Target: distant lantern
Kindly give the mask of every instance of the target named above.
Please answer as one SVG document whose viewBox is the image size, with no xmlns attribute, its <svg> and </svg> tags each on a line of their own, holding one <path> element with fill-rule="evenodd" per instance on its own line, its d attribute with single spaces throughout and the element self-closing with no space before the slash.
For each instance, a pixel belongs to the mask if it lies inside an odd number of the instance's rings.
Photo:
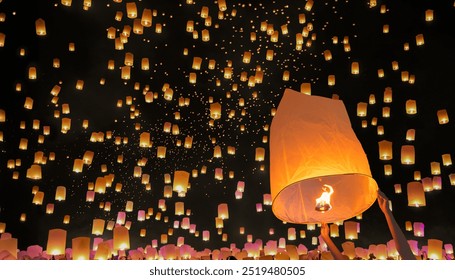
<svg viewBox="0 0 455 280">
<path fill-rule="evenodd" d="M 361 117 L 365 117 L 367 114 L 367 106 L 368 104 L 364 102 L 359 102 L 357 105 L 357 116 Z"/>
<path fill-rule="evenodd" d="M 389 176 L 391 176 L 393 171 L 392 169 L 392 165 L 390 164 L 385 164 L 384 167 L 384 175 Z"/>
<path fill-rule="evenodd" d="M 70 52 L 74 52 L 75 50 L 75 43 L 71 42 L 68 44 L 68 49 Z"/>
<path fill-rule="evenodd" d="M 439 124 L 445 124 L 449 122 L 449 119 L 448 114 L 446 110 L 447 109 L 440 109 L 442 110 L 438 110 L 437 113 Z"/>
<path fill-rule="evenodd" d="M 33 164 L 27 171 L 26 176 L 28 179 L 39 180 L 42 178 L 41 166 L 37 164 Z"/>
<path fill-rule="evenodd" d="M 201 33 L 202 33 L 202 40 L 203 42 L 207 42 L 210 41 L 210 34 L 208 29 L 203 29 Z"/>
<path fill-rule="evenodd" d="M 300 92 L 307 95 L 311 95 L 311 83 L 302 83 L 300 87 Z"/>
<path fill-rule="evenodd" d="M 46 206 L 46 214 L 50 214 L 49 215 L 54 213 L 54 204 L 52 203 L 48 203 Z"/>
<path fill-rule="evenodd" d="M 408 206 L 417 207 L 425 206 L 426 205 L 425 194 L 423 186 L 421 182 L 409 182 L 407 185 Z"/>
<path fill-rule="evenodd" d="M 47 246 L 46 253 L 50 255 L 60 255 L 65 254 L 66 246 L 66 242 L 67 234 L 66 230 L 60 229 L 50 229 L 48 235 Z"/>
<path fill-rule="evenodd" d="M 255 159 L 257 161 L 264 161 L 265 157 L 265 149 L 261 147 L 257 147 L 259 148 L 256 148 Z"/>
<path fill-rule="evenodd" d="M 424 45 L 424 38 L 423 34 L 420 34 L 416 35 L 416 44 L 417 46 L 421 46 Z"/>
<path fill-rule="evenodd" d="M 452 164 L 451 154 L 443 154 L 442 157 L 443 166 L 451 166 Z"/>
<path fill-rule="evenodd" d="M 228 204 L 226 203 L 220 203 L 218 206 L 218 217 L 224 220 L 227 219 L 229 219 L 229 215 Z"/>
<path fill-rule="evenodd" d="M 377 197 L 377 185 L 372 177 L 367 158 L 352 128 L 346 110 L 342 101 L 316 96 L 308 96 L 286 88 L 286 90 L 271 125 L 270 146 L 270 169 L 271 193 L 273 200 L 272 211 L 281 221 L 303 224 L 340 221 L 354 217 L 363 212 L 373 204 Z M 346 154 L 357 156 L 346 158 Z M 326 140 L 321 144 L 320 138 Z M 310 165 L 312 168 L 303 168 Z"/>
<path fill-rule="evenodd" d="M 142 13 L 141 22 L 141 24 L 145 27 L 150 27 L 152 24 L 152 10 L 150 9 L 144 9 Z"/>
<path fill-rule="evenodd" d="M 44 192 L 39 191 L 37 192 L 36 193 L 33 198 L 32 203 L 36 205 L 42 205 L 44 197 Z"/>
<path fill-rule="evenodd" d="M 433 21 L 434 17 L 434 11 L 430 9 L 429 9 L 425 11 L 425 21 L 429 22 Z"/>
<path fill-rule="evenodd" d="M 66 198 L 66 187 L 62 186 L 58 186 L 56 189 L 55 196 L 55 200 L 58 201 L 64 201 Z"/>
<path fill-rule="evenodd" d="M 408 129 L 406 133 L 406 140 L 409 141 L 414 141 L 415 139 L 415 129 Z"/>
<path fill-rule="evenodd" d="M 129 232 L 127 228 L 123 226 L 118 226 L 113 229 L 113 249 L 116 250 L 126 250 L 130 248 L 130 245 Z"/>
<path fill-rule="evenodd" d="M 127 17 L 131 19 L 133 19 L 137 17 L 137 7 L 135 2 L 128 2 L 127 4 L 126 2 L 126 7 Z"/>
<path fill-rule="evenodd" d="M 397 71 L 395 70 L 399 70 L 399 63 L 396 61 L 392 61 L 392 70 Z"/>
<path fill-rule="evenodd" d="M 45 21 L 42 19 L 40 18 L 36 20 L 35 23 L 36 34 L 39 36 L 45 36 L 47 34 L 46 30 Z"/>
<path fill-rule="evenodd" d="M 414 222 L 413 224 L 414 232 L 414 236 L 419 237 L 424 237 L 425 233 L 424 228 L 425 228 L 424 223 L 420 222 Z"/>
<path fill-rule="evenodd" d="M 290 72 L 287 70 L 286 69 L 283 73 L 282 80 L 285 81 L 289 81 L 290 76 Z"/>
<path fill-rule="evenodd" d="M 391 160 L 393 157 L 392 146 L 392 142 L 385 140 L 383 140 L 378 142 L 379 146 L 379 159 L 384 160 Z"/>
<path fill-rule="evenodd" d="M 185 171 L 177 170 L 174 174 L 173 187 L 173 191 L 177 192 L 178 193 L 184 193 L 186 192 L 189 185 L 189 181 L 190 173 Z"/>
<path fill-rule="evenodd" d="M 351 240 L 358 239 L 358 229 L 359 223 L 354 221 L 346 221 L 345 223 L 344 221 L 345 237 L 346 239 Z"/>
<path fill-rule="evenodd" d="M 390 26 L 388 24 L 384 24 L 383 27 L 383 33 L 385 34 L 389 33 L 390 29 Z"/>
<path fill-rule="evenodd" d="M 402 193 L 402 191 L 401 184 L 394 184 L 394 189 L 396 194 L 398 194 Z"/>
<path fill-rule="evenodd" d="M 351 65 L 351 72 L 354 76 L 355 75 L 359 74 L 360 70 L 359 69 L 359 63 L 357 62 L 352 62 Z"/>
<path fill-rule="evenodd" d="M 406 101 L 406 113 L 410 115 L 416 114 L 417 112 L 416 101 L 411 99 Z"/>
<path fill-rule="evenodd" d="M 329 61 L 332 60 L 332 54 L 330 50 L 325 50 L 324 53 L 324 57 L 325 61 Z"/>
<path fill-rule="evenodd" d="M 383 78 L 385 76 L 384 71 L 383 69 L 379 69 L 377 70 L 378 78 Z"/>
<path fill-rule="evenodd" d="M 314 1 L 312 0 L 307 0 L 306 5 L 305 3 L 304 9 L 307 11 L 311 11 L 312 7 L 313 7 Z"/>
<path fill-rule="evenodd" d="M 148 148 L 151 147 L 150 134 L 149 132 L 142 132 L 140 135 L 140 141 L 139 146 L 144 148 Z"/>
<path fill-rule="evenodd" d="M 124 80 L 129 80 L 131 77 L 131 67 L 129 66 L 125 66 L 121 67 L 121 78 Z"/>
<path fill-rule="evenodd" d="M 433 175 L 440 175 L 441 173 L 440 163 L 438 162 L 432 162 L 430 163 L 431 173 Z"/>
<path fill-rule="evenodd" d="M 266 53 L 266 60 L 271 61 L 273 60 L 274 55 L 274 51 L 272 50 L 267 50 Z"/>
<path fill-rule="evenodd" d="M 33 66 L 32 66 L 28 68 L 28 78 L 31 80 L 36 80 L 37 78 L 37 68 Z"/>
<path fill-rule="evenodd" d="M 214 103 L 210 104 L 210 117 L 215 120 L 220 119 L 221 117 L 221 104 L 219 103 Z"/>
<path fill-rule="evenodd" d="M 401 148 L 401 163 L 405 165 L 411 165 L 415 163 L 415 150 L 413 145 L 403 145 Z"/>
</svg>

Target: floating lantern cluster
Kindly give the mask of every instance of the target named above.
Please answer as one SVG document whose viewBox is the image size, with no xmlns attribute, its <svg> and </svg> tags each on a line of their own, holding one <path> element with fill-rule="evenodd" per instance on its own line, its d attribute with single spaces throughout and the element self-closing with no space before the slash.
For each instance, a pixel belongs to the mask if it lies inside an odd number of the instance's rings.
<svg viewBox="0 0 455 280">
<path fill-rule="evenodd" d="M 455 183 L 452 161 L 453 148 L 436 144 L 439 139 L 427 140 L 428 134 L 440 135 L 453 127 L 449 117 L 453 109 L 441 92 L 437 108 L 431 106 L 432 95 L 422 88 L 420 71 L 409 60 L 430 51 L 434 37 L 429 34 L 439 24 L 438 7 L 422 7 L 420 21 L 405 38 L 395 35 L 399 29 L 385 14 L 400 17 L 387 1 L 368 1 L 367 7 L 356 3 L 306 0 L 298 5 L 292 1 L 263 3 L 239 3 L 227 0 L 199 2 L 189 0 L 166 4 L 115 0 L 103 3 L 86 0 L 79 4 L 69 0 L 53 2 L 38 1 L 42 15 L 21 3 L 0 3 L 0 49 L 0 56 L 16 68 L 1 78 L 0 128 L 1 170 L 0 252 L 5 251 L 13 258 L 29 257 L 87 259 L 129 258 L 144 259 L 224 259 L 231 255 L 241 259 L 308 259 L 319 250 L 322 258 L 332 258 L 318 236 L 321 223 L 330 223 L 330 236 L 343 239 L 343 252 L 350 258 L 399 258 L 393 242 L 372 245 L 368 248 L 355 247 L 356 243 L 370 227 L 368 214 L 362 215 L 376 201 L 378 186 L 392 197 L 395 206 L 410 215 L 402 224 L 416 255 L 434 259 L 453 257 L 452 240 L 444 240 L 436 234 L 424 239 L 433 226 L 412 216 L 415 207 L 438 206 L 432 196 L 453 198 L 452 187 Z M 379 20 L 366 23 L 387 49 L 380 50 L 381 64 L 365 55 L 368 35 L 350 12 L 353 7 Z M 47 244 L 32 244 L 27 248 L 18 248 L 18 239 L 25 234 L 33 235 L 28 240 L 47 240 Z M 20 232 L 18 224 L 39 225 L 40 232 Z M 407 196 L 407 203 L 400 204 L 394 197 Z M 403 57 L 390 57 L 388 53 L 399 53 Z"/>
</svg>

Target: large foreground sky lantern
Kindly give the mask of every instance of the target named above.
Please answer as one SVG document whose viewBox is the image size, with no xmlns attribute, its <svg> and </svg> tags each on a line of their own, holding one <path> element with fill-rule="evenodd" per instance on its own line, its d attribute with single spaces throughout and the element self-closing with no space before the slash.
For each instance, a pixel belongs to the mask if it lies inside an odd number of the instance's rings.
<svg viewBox="0 0 455 280">
<path fill-rule="evenodd" d="M 324 222 L 329 223 L 348 219 L 360 214 L 369 208 L 376 200 L 378 187 L 376 182 L 372 177 L 367 157 L 353 130 L 345 107 L 342 101 L 328 98 L 303 94 L 286 88 L 271 125 L 270 148 L 270 165 L 271 193 L 273 201 L 272 210 L 276 217 L 283 221 L 298 224 L 307 224 Z"/>
</svg>

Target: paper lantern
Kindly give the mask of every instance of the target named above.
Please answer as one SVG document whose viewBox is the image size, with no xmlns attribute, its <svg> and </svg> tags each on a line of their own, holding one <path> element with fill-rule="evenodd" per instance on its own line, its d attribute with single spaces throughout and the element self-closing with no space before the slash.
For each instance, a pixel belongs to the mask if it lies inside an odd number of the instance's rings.
<svg viewBox="0 0 455 280">
<path fill-rule="evenodd" d="M 66 244 L 67 233 L 66 230 L 60 229 L 51 229 L 48 234 L 47 247 L 46 252 L 51 255 L 60 255 L 65 254 Z"/>
<path fill-rule="evenodd" d="M 421 46 L 424 45 L 424 38 L 423 34 L 420 34 L 416 35 L 416 44 L 417 46 Z"/>
<path fill-rule="evenodd" d="M 42 19 L 40 18 L 36 20 L 35 23 L 36 34 L 39 36 L 45 36 L 47 33 L 45 23 L 46 22 Z"/>
<path fill-rule="evenodd" d="M 415 150 L 413 145 L 403 145 L 401 148 L 401 163 L 405 165 L 411 165 L 415 163 Z"/>
<path fill-rule="evenodd" d="M 363 102 L 359 102 L 357 105 L 357 116 L 361 117 L 365 117 L 367 114 L 367 103 Z"/>
<path fill-rule="evenodd" d="M 264 161 L 265 157 L 265 149 L 261 147 L 257 147 L 259 148 L 256 148 L 255 153 L 255 160 L 258 161 Z"/>
<path fill-rule="evenodd" d="M 90 238 L 88 237 L 78 237 L 72 239 L 72 259 L 75 260 L 89 260 L 90 258 Z"/>
<path fill-rule="evenodd" d="M 189 181 L 190 173 L 185 171 L 178 170 L 174 172 L 173 187 L 173 191 L 177 192 L 178 193 L 185 193 L 187 190 L 189 183 Z"/>
<path fill-rule="evenodd" d="M 439 124 L 445 124 L 449 122 L 449 119 L 448 114 L 446 110 L 447 109 L 440 109 L 442 110 L 438 110 L 437 113 Z"/>
<path fill-rule="evenodd" d="M 339 221 L 348 219 L 361 213 L 370 207 L 377 198 L 377 184 L 372 178 L 367 158 L 351 127 L 348 115 L 342 101 L 315 96 L 310 96 L 287 89 L 284 94 L 272 123 L 270 141 L 270 166 L 271 194 L 273 199 L 272 210 L 276 217 L 283 221 L 302 224 Z"/>
<path fill-rule="evenodd" d="M 13 259 L 14 260 L 18 259 L 18 240 L 15 238 L 8 238 L 7 239 L 6 234 L 3 234 L 1 239 L 0 240 L 0 253 L 4 254 L 6 252 L 8 253 L 10 258 L 7 259 L 9 260 Z M 3 258 L 2 258 L 2 260 L 8 260 Z"/>
<path fill-rule="evenodd" d="M 0 234 L 1 234 L 5 233 L 6 227 L 6 223 L 0 222 Z"/>
<path fill-rule="evenodd" d="M 344 221 L 345 237 L 346 239 L 351 240 L 358 239 L 358 228 L 359 224 L 357 222 L 351 221 L 346 221 L 345 223 Z"/>
<path fill-rule="evenodd" d="M 41 166 L 37 164 L 32 164 L 30 168 L 27 169 L 26 177 L 29 179 L 36 180 L 40 180 L 42 177 Z"/>
<path fill-rule="evenodd" d="M 105 225 L 105 220 L 101 219 L 93 219 L 92 232 L 93 235 L 99 236 L 103 234 Z"/>
<path fill-rule="evenodd" d="M 451 166 L 452 164 L 451 154 L 443 154 L 442 157 L 443 166 Z"/>
<path fill-rule="evenodd" d="M 392 142 L 385 140 L 381 140 L 383 141 L 378 142 L 379 146 L 379 159 L 384 160 L 390 160 L 393 158 L 392 147 Z"/>
<path fill-rule="evenodd" d="M 378 78 L 383 78 L 385 76 L 384 71 L 383 69 L 378 69 L 377 72 Z"/>
<path fill-rule="evenodd" d="M 306 11 L 311 11 L 312 7 L 313 7 L 314 1 L 312 0 L 308 0 L 305 5 L 304 8 Z"/>
<path fill-rule="evenodd" d="M 36 205 L 42 205 L 44 197 L 44 192 L 39 191 L 37 192 L 36 192 L 33 198 L 32 203 Z"/>
<path fill-rule="evenodd" d="M 127 228 L 123 226 L 118 226 L 113 229 L 113 249 L 116 250 L 126 250 L 130 248 L 130 243 L 129 232 Z"/>
<path fill-rule="evenodd" d="M 414 236 L 419 237 L 424 237 L 424 227 L 425 229 L 424 223 L 418 222 L 414 222 L 413 224 L 414 232 Z"/>
<path fill-rule="evenodd" d="M 430 164 L 431 170 L 431 174 L 433 175 L 437 175 L 441 174 L 441 172 L 440 163 L 438 162 L 431 162 Z"/>
<path fill-rule="evenodd" d="M 307 95 L 311 95 L 311 83 L 302 83 L 300 87 L 300 92 Z"/>
<path fill-rule="evenodd" d="M 425 194 L 424 189 L 422 183 L 418 182 L 409 182 L 407 185 L 408 206 L 419 207 L 424 206 L 426 205 Z"/>
<path fill-rule="evenodd" d="M 352 62 L 351 65 L 351 74 L 356 75 L 358 75 L 360 73 L 359 64 L 358 62 Z"/>
</svg>

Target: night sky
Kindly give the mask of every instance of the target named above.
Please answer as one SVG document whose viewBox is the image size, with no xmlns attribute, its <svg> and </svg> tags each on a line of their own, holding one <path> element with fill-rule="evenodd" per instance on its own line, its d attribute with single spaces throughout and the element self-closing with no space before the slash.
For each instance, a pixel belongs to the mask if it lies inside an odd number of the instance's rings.
<svg viewBox="0 0 455 280">
<path fill-rule="evenodd" d="M 309 230 L 306 225 L 284 224 L 273 215 L 270 205 L 264 205 L 263 196 L 270 193 L 268 129 L 285 88 L 300 91 L 302 83 L 311 83 L 311 95 L 339 98 L 345 103 L 354 130 L 368 157 L 373 177 L 392 202 L 396 219 L 404 231 L 406 221 L 425 223 L 425 236 L 419 237 L 405 230 L 406 238 L 418 241 L 419 247 L 426 246 L 428 238 L 439 239 L 448 244 L 455 242 L 454 188 L 448 176 L 455 172 L 452 165 L 443 166 L 442 155 L 454 157 L 453 84 L 455 57 L 455 4 L 453 0 L 435 1 L 414 0 L 392 1 L 315 1 L 309 12 L 307 1 L 226 1 L 226 10 L 221 11 L 217 1 L 200 0 L 152 1 L 91 1 L 91 6 L 83 8 L 90 1 L 74 0 L 69 7 L 61 1 L 2 0 L 0 4 L 1 61 L 0 108 L 7 118 L 0 122 L 0 221 L 18 242 L 21 249 L 36 244 L 46 247 L 48 230 L 56 228 L 68 230 L 68 244 L 73 237 L 91 236 L 93 218 L 116 222 L 118 211 L 125 211 L 127 201 L 133 202 L 133 210 L 125 214 L 130 226 L 131 247 L 145 246 L 167 233 L 169 243 L 176 243 L 179 236 L 197 250 L 235 246 L 242 249 L 249 235 L 264 242 L 287 237 L 288 228 L 296 228 L 298 239 L 286 242 L 313 249 L 312 237 L 319 236 L 319 229 Z M 375 203 L 358 219 L 351 219 L 360 223 L 359 239 L 352 241 L 358 246 L 366 248 L 371 244 L 387 243 L 391 237 L 379 206 Z M 406 183 L 427 178 L 436 181 L 441 177 L 441 187 L 425 193 L 426 207 L 408 207 Z M 176 170 L 190 172 L 190 187 L 184 197 L 179 197 L 175 191 L 169 199 L 163 196 L 166 174 L 172 178 Z M 110 175 L 114 178 L 104 194 L 96 194 L 93 202 L 86 202 L 86 194 L 98 179 Z M 400 163 L 401 145 L 415 145 L 415 164 L 407 166 Z M 219 203 L 228 203 L 229 215 L 221 231 L 216 231 L 215 220 Z M 380 160 L 378 143 L 384 139 L 393 143 L 393 160 Z M 74 159 L 82 159 L 87 150 L 94 153 L 93 161 L 79 173 L 73 171 Z M 134 21 L 140 21 L 145 8 L 153 13 L 151 26 L 135 29 Z M 200 236 L 180 227 L 174 228 L 174 221 L 181 222 L 184 217 L 189 217 Z M 25 177 L 32 164 L 41 165 L 42 178 L 37 180 Z M 221 118 L 215 120 L 210 117 L 211 103 L 221 104 Z M 121 76 L 128 55 L 133 56 L 129 80 Z M 34 23 L 40 18 L 45 21 L 46 35 L 38 37 Z M 45 194 L 42 205 L 32 204 L 36 186 Z M 66 187 L 66 201 L 55 201 L 55 193 L 58 186 Z M 140 147 L 140 134 L 150 132 L 151 147 Z M 357 116 L 358 102 L 369 102 L 365 118 Z M 407 100 L 416 100 L 417 114 L 406 114 Z M 440 125 L 437 112 L 446 109 L 450 122 Z M 265 148 L 265 161 L 254 160 L 257 147 Z M 175 215 L 175 202 L 184 202 L 185 215 Z M 127 15 L 127 3 L 136 3 L 137 17 Z M 432 174 L 431 162 L 440 163 L 442 174 Z M 63 118 L 71 119 L 71 129 L 62 133 Z M 144 221 L 138 221 L 139 209 L 152 214 Z M 351 73 L 351 62 L 359 62 L 360 74 Z M 243 182 L 245 186 L 241 199 L 236 199 L 235 192 Z M 340 236 L 333 239 L 338 244 L 346 242 L 341 224 Z M 157 156 L 158 146 L 166 146 L 165 159 Z M 406 140 L 408 129 L 415 129 L 415 141 Z M 383 99 L 388 87 L 392 89 L 392 102 Z M 434 10 L 434 20 L 426 21 L 426 10 Z M 202 231 L 210 231 L 210 241 L 202 241 Z M 36 68 L 37 79 L 29 79 L 29 69 Z M 393 174 L 385 176 L 383 167 L 389 163 Z M 106 240 L 112 238 L 112 232 L 106 228 L 102 237 Z M 423 34 L 425 44 L 417 46 L 416 37 Z M 54 204 L 54 214 L 46 214 L 47 204 Z M 44 160 L 35 164 L 37 152 L 43 152 Z M 194 32 L 187 32 L 188 21 L 194 21 Z M 115 29 L 115 38 L 108 39 L 108 28 Z M 194 58 L 203 59 L 199 69 L 193 65 Z M 335 75 L 335 85 L 328 85 L 328 75 Z M 142 174 L 135 178 L 134 171 L 141 163 Z M 165 88 L 173 89 L 172 99 L 166 97 Z M 94 134 L 103 134 L 102 141 L 92 141 Z M 327 61 L 323 53 L 329 49 L 333 59 Z M 192 137 L 192 147 L 185 147 L 186 137 Z M 222 168 L 223 178 L 215 178 L 215 171 Z M 383 115 L 384 106 L 390 109 L 390 117 Z M 144 69 L 143 58 L 149 60 L 149 69 Z M 57 95 L 51 94 L 56 85 L 61 88 Z M 110 212 L 99 206 L 111 203 Z M 26 147 L 20 147 L 21 139 L 28 139 Z M 396 194 L 395 187 L 399 183 L 403 192 Z M 68 224 L 62 223 L 65 215 L 71 216 Z M 163 198 L 166 208 L 160 210 L 159 203 Z M 411 81 L 401 78 L 407 70 Z M 300 230 L 305 230 L 306 238 L 299 238 Z M 251 54 L 250 62 L 245 61 L 246 52 Z M 233 77 L 225 77 L 229 66 Z M 228 153 L 229 146 L 235 148 L 235 154 Z M 393 61 L 398 63 L 399 69 L 392 69 Z M 221 158 L 215 155 L 216 149 L 221 149 Z M 166 124 L 177 130 L 165 131 Z M 78 81 L 83 81 L 83 88 L 77 89 Z M 256 210 L 257 204 L 262 204 L 262 212 Z M 420 171 L 421 179 L 415 177 L 415 171 Z M 389 25 L 389 33 L 384 32 L 384 25 Z M 27 221 L 19 221 L 24 212 Z M 140 236 L 141 228 L 146 230 L 145 236 Z M 289 80 L 282 78 L 288 70 Z M 384 77 L 377 75 L 382 68 Z M 272 50 L 273 58 L 266 57 Z M 370 103 L 372 94 L 376 102 Z"/>
</svg>

